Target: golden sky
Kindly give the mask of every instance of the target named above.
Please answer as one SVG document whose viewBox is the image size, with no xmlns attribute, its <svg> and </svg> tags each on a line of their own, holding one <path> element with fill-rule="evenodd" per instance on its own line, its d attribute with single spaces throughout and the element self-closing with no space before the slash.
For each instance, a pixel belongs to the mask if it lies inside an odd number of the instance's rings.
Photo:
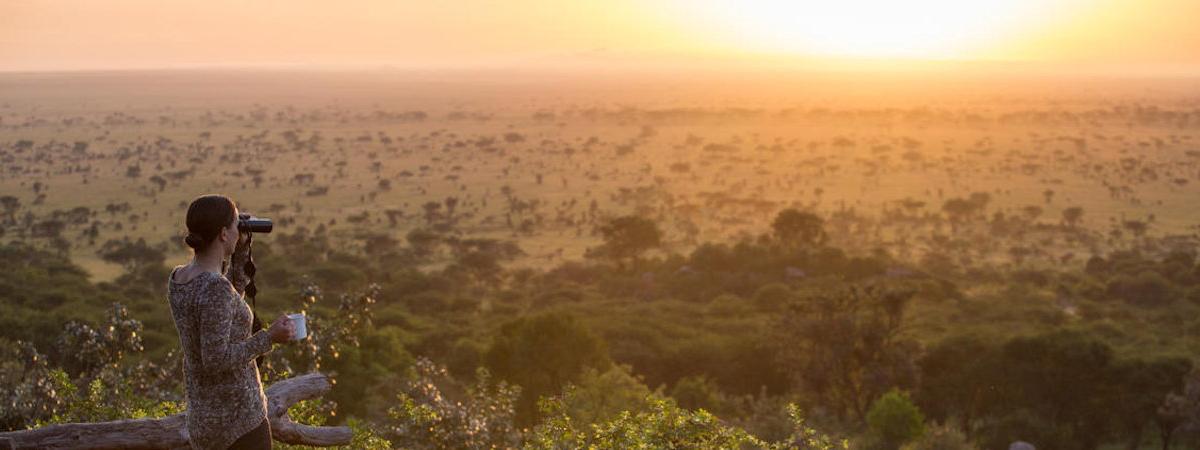
<svg viewBox="0 0 1200 450">
<path fill-rule="evenodd" d="M 1200 0 L 598 0 L 443 0 L 433 1 L 361 0 L 0 0 L 0 71 L 163 68 L 217 66 L 274 66 L 435 68 L 440 67 L 561 67 L 587 63 L 636 65 L 669 62 L 820 64 L 836 61 L 871 60 L 900 65 L 910 61 L 987 61 L 1128 68 L 1200 68 Z"/>
</svg>

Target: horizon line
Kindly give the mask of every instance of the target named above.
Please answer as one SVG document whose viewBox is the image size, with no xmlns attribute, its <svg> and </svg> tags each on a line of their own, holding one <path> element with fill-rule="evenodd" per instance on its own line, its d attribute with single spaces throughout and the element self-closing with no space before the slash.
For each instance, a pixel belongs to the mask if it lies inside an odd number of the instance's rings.
<svg viewBox="0 0 1200 450">
<path fill-rule="evenodd" d="M 1187 78 L 1200 77 L 1200 64 L 1122 64 L 1087 62 L 1060 62 L 1025 60 L 888 59 L 884 58 L 793 59 L 773 58 L 758 59 L 740 58 L 709 59 L 649 58 L 590 58 L 562 61 L 509 61 L 404 63 L 382 62 L 340 63 L 306 63 L 284 62 L 248 63 L 189 63 L 116 67 L 52 67 L 40 68 L 0 67 L 0 75 L 53 75 L 190 72 L 351 72 L 442 73 L 492 72 L 576 73 L 585 70 L 600 70 L 610 75 L 624 73 L 634 74 L 647 72 L 666 75 L 676 71 L 702 71 L 712 73 L 767 72 L 787 72 L 801 74 L 843 73 L 888 74 L 939 72 L 951 74 L 1002 75 L 1044 75 L 1076 77 L 1158 78 Z"/>
</svg>

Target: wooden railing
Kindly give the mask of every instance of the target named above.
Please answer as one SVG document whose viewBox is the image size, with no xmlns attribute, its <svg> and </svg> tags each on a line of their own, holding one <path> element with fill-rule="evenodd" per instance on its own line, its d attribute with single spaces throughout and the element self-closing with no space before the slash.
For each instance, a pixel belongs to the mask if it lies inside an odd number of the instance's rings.
<svg viewBox="0 0 1200 450">
<path fill-rule="evenodd" d="M 25 449 L 189 449 L 185 412 L 157 419 L 135 419 L 106 422 L 57 424 L 35 429 L 0 433 L 0 450 Z M 287 414 L 287 409 L 299 401 L 320 397 L 332 387 L 329 379 L 323 374 L 315 372 L 273 383 L 264 391 L 268 401 L 268 415 L 273 439 L 288 444 L 319 446 L 345 445 L 351 443 L 352 433 L 348 426 L 326 427 L 304 425 L 293 422 Z"/>
</svg>

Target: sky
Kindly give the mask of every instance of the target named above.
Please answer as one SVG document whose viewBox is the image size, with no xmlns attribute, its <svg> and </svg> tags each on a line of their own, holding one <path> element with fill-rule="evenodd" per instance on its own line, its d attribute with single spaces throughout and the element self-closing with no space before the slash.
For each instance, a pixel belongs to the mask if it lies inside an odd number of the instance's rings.
<svg viewBox="0 0 1200 450">
<path fill-rule="evenodd" d="M 1146 71 L 1196 70 L 1200 65 L 1200 0 L 710 0 L 450 0 L 428 1 L 374 0 L 103 0 L 0 0 L 0 71 L 127 70 L 202 67 L 240 67 L 541 68 L 702 64 L 721 66 L 766 65 L 827 66 L 865 62 L 894 67 L 940 61 L 1032 64 L 1059 67 L 1099 67 Z"/>
</svg>

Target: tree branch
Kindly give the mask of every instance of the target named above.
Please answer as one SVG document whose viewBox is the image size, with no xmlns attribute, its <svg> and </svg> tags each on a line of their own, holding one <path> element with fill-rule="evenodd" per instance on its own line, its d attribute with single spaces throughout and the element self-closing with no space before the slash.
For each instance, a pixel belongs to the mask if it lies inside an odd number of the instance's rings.
<svg viewBox="0 0 1200 450">
<path fill-rule="evenodd" d="M 131 419 L 106 422 L 57 424 L 35 429 L 0 433 L 0 450 L 19 449 L 177 449 L 189 448 L 185 412 L 167 417 L 151 419 Z M 274 440 L 290 444 L 317 446 L 345 445 L 351 442 L 353 432 L 347 427 L 326 427 L 297 424 L 288 417 L 287 409 L 299 401 L 319 397 L 328 391 L 332 386 L 325 374 L 314 372 L 274 383 L 265 390 L 268 403 L 268 416 Z"/>
</svg>

